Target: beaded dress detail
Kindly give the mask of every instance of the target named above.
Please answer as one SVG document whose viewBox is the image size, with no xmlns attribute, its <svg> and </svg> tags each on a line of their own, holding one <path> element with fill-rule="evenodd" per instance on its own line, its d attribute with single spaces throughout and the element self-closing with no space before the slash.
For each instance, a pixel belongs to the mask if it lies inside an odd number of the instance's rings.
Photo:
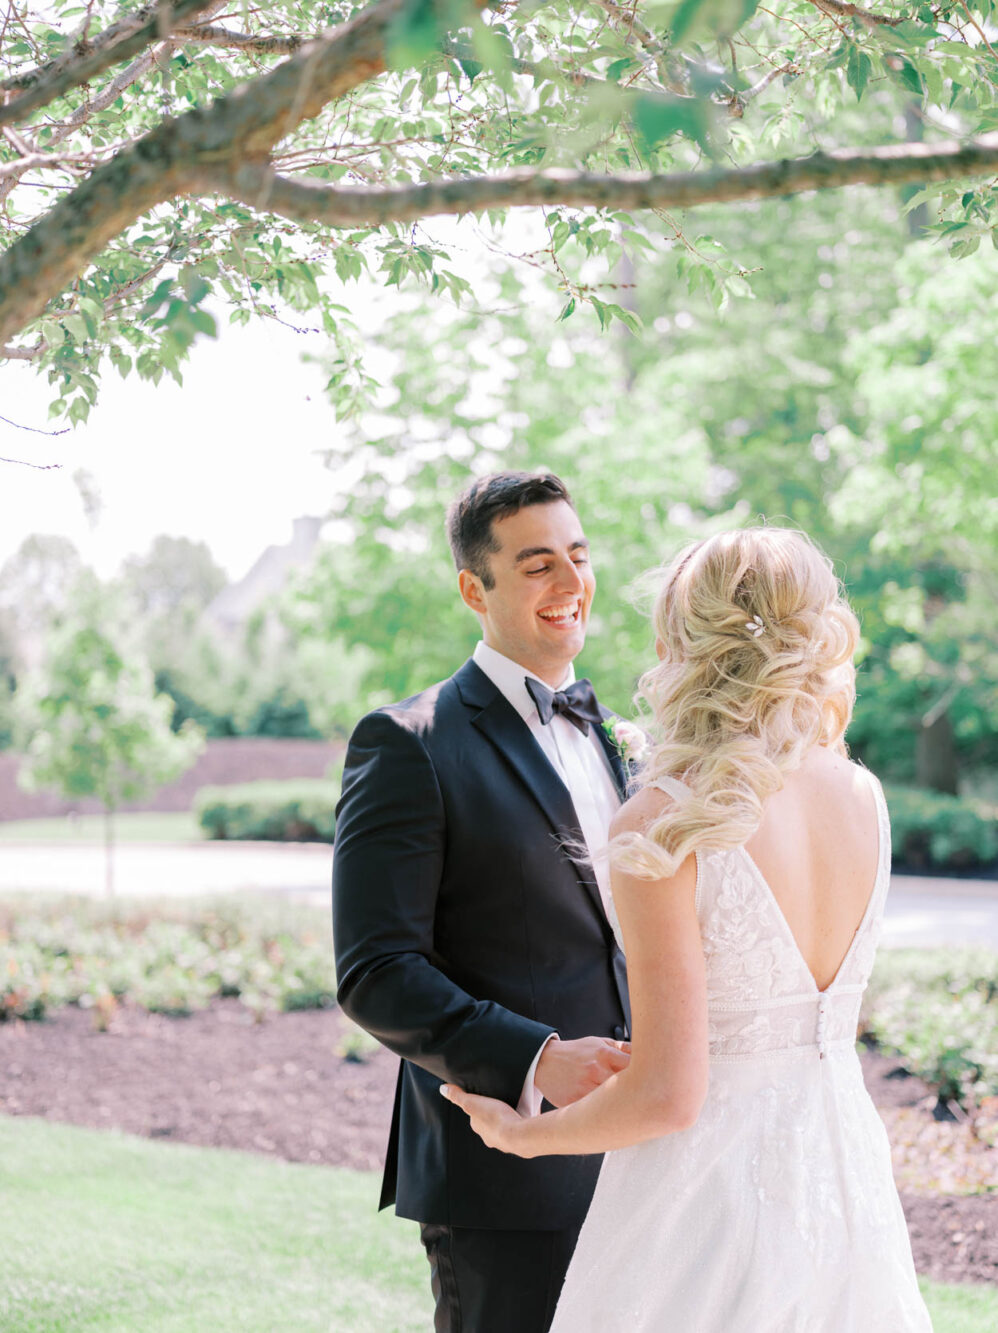
<svg viewBox="0 0 998 1333">
<path fill-rule="evenodd" d="M 899 1333 L 931 1333 L 931 1323 L 916 1283 L 907 1229 L 895 1187 L 886 1132 L 863 1084 L 855 1043 L 861 998 L 873 966 L 890 874 L 890 830 L 883 793 L 874 779 L 880 847 L 876 880 L 867 908 L 834 982 L 820 992 L 771 890 L 745 849 L 698 855 L 696 905 L 707 968 L 710 1068 L 708 1097 L 696 1123 L 689 1129 L 607 1154 L 550 1333 Z M 687 789 L 674 779 L 662 779 L 659 788 L 680 799 Z"/>
</svg>

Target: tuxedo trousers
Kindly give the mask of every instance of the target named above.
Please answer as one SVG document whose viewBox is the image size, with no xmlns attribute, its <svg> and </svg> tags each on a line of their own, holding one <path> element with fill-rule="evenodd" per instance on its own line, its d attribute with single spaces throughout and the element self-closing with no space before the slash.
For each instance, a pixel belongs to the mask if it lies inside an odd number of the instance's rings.
<svg viewBox="0 0 998 1333">
<path fill-rule="evenodd" d="M 431 1287 L 435 1302 L 434 1333 L 547 1333 L 581 1226 L 581 1220 L 575 1228 L 558 1231 L 501 1230 L 467 1228 L 421 1223 L 420 1234 L 431 1268 Z"/>
</svg>

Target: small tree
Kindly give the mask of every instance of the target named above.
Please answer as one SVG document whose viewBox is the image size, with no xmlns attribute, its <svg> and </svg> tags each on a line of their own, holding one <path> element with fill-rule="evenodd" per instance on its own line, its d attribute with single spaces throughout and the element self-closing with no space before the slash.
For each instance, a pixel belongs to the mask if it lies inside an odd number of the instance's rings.
<svg viewBox="0 0 998 1333">
<path fill-rule="evenodd" d="M 16 691 L 15 704 L 21 738 L 28 742 L 18 781 L 27 789 L 55 788 L 68 797 L 96 796 L 103 806 L 105 837 L 105 884 L 108 895 L 113 893 L 113 815 L 124 801 L 136 799 L 186 770 L 203 747 L 203 732 L 189 722 L 176 734 L 171 729 L 172 699 L 155 691 L 152 673 L 146 661 L 128 652 L 120 637 L 102 623 L 108 613 L 97 597 L 84 597 L 78 611 L 51 630 L 45 662 L 36 677 Z"/>
</svg>

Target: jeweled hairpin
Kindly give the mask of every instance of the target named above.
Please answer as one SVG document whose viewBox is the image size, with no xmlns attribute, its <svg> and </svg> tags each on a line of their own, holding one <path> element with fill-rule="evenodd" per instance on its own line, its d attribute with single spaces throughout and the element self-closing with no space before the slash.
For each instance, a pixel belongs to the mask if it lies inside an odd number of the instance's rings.
<svg viewBox="0 0 998 1333">
<path fill-rule="evenodd" d="M 745 628 L 751 632 L 753 638 L 759 638 L 765 631 L 765 626 L 761 618 L 758 614 L 754 614 L 750 620 L 745 623 Z"/>
</svg>

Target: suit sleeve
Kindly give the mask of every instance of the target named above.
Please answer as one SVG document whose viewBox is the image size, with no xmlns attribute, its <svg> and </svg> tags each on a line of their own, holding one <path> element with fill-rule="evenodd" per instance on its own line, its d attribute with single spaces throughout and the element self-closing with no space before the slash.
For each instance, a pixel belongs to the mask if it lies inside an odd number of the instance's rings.
<svg viewBox="0 0 998 1333">
<path fill-rule="evenodd" d="M 373 713 L 359 723 L 349 743 L 337 816 L 333 876 L 333 925 L 339 1003 L 346 1014 L 394 1052 L 448 1082 L 516 1104 L 532 1061 L 553 1030 L 490 1001 L 479 1000 L 454 983 L 434 961 L 434 917 L 443 868 L 446 829 L 444 806 L 433 765 L 421 739 L 387 714 Z"/>
</svg>

